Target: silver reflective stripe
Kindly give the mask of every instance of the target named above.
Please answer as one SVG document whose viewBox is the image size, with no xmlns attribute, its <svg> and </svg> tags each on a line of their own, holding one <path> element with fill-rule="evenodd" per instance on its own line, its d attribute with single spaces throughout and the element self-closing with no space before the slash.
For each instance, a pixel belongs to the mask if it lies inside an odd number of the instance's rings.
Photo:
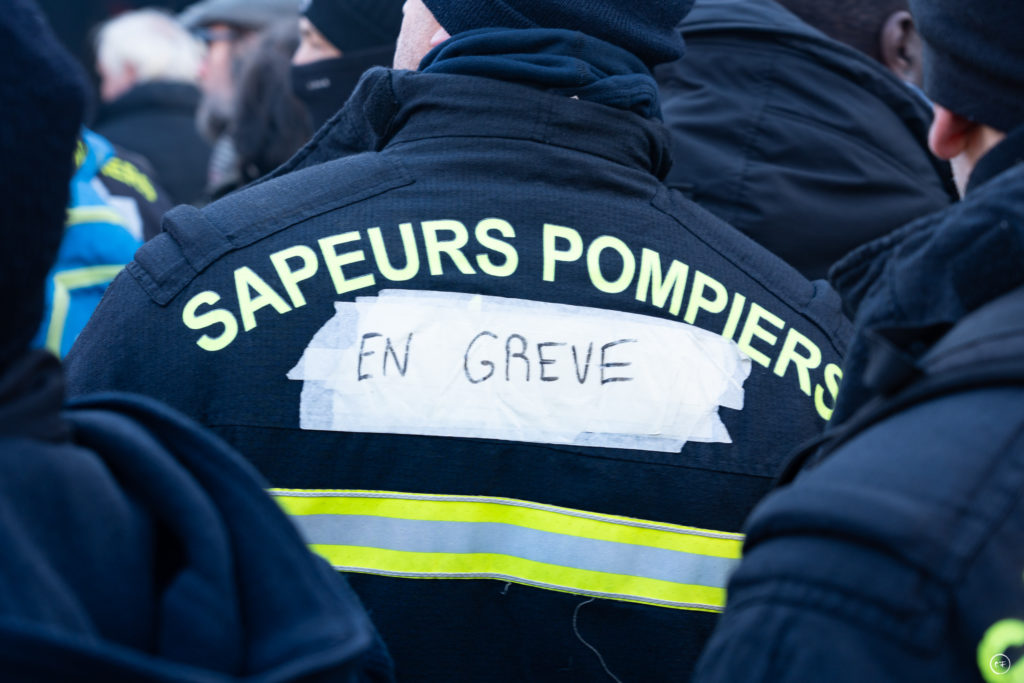
<svg viewBox="0 0 1024 683">
<path fill-rule="evenodd" d="M 478 522 L 465 523 L 398 519 L 355 515 L 308 515 L 293 518 L 309 544 L 372 547 L 405 552 L 465 554 L 486 553 L 511 556 L 552 565 L 673 582 L 683 581 L 704 586 L 723 588 L 740 560 L 686 553 L 664 549 L 563 535 L 506 524 Z"/>
</svg>

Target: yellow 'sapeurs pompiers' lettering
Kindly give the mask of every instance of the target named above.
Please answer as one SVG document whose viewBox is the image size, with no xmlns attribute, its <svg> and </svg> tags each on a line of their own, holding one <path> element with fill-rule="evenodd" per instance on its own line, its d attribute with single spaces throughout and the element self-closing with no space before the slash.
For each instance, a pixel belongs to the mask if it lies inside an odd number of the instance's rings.
<svg viewBox="0 0 1024 683">
<path fill-rule="evenodd" d="M 244 267 L 234 270 L 234 302 L 226 302 L 219 292 L 205 291 L 192 296 L 184 305 L 181 318 L 188 329 L 202 332 L 195 344 L 210 353 L 226 349 L 241 332 L 252 332 L 272 311 L 281 316 L 308 303 L 303 288 L 318 277 L 329 276 L 338 296 L 391 283 L 407 282 L 423 275 L 510 278 L 520 267 L 515 228 L 503 219 L 492 217 L 479 221 L 472 230 L 460 221 L 444 219 L 402 223 L 393 228 L 373 227 L 364 231 L 352 230 L 319 239 L 315 245 L 298 244 L 272 254 L 263 268 Z M 752 360 L 781 378 L 792 377 L 802 393 L 813 399 L 821 419 L 830 420 L 843 372 L 835 363 L 823 366 L 823 352 L 813 341 L 759 303 L 738 292 L 730 292 L 725 285 L 707 273 L 645 247 L 637 253 L 621 238 L 602 234 L 587 243 L 576 228 L 545 223 L 541 237 L 541 279 L 553 284 L 564 269 L 582 267 L 594 290 L 613 296 L 629 292 L 638 301 L 663 310 L 685 323 L 721 332 L 722 337 L 733 339 Z M 391 237 L 391 252 L 384 235 Z"/>
</svg>

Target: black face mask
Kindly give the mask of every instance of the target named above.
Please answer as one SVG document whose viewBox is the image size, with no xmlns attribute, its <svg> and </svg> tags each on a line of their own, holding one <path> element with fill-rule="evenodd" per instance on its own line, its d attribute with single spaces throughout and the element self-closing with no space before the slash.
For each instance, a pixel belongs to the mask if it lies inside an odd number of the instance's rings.
<svg viewBox="0 0 1024 683">
<path fill-rule="evenodd" d="M 374 66 L 390 66 L 394 50 L 394 45 L 385 45 L 347 54 L 343 57 L 327 59 L 299 66 L 291 66 L 292 87 L 294 94 L 307 105 L 314 128 L 318 129 L 341 108 L 352 92 L 364 72 Z"/>
</svg>

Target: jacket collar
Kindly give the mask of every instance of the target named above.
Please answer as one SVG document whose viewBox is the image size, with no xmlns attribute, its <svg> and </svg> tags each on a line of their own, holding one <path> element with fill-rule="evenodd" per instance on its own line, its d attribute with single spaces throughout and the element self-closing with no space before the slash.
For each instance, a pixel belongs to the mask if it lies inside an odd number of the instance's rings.
<svg viewBox="0 0 1024 683">
<path fill-rule="evenodd" d="M 634 112 L 648 118 L 661 118 L 658 87 L 649 69 L 641 59 L 621 47 L 577 31 L 562 29 L 517 29 L 485 28 L 466 32 L 448 39 L 425 56 L 418 69 L 423 73 L 466 75 L 524 85 L 559 96 L 598 103 Z"/>
<path fill-rule="evenodd" d="M 684 35 L 720 31 L 743 31 L 814 40 L 830 45 L 836 42 L 802 20 L 797 16 L 773 0 L 697 0 L 692 9 L 683 20 L 679 27 Z"/>
<path fill-rule="evenodd" d="M 829 275 L 855 322 L 855 336 L 846 359 L 843 384 L 833 420 L 839 424 L 874 394 L 898 390 L 900 386 L 879 384 L 898 378 L 911 379 L 914 373 L 899 373 L 886 359 L 899 359 L 904 365 L 915 366 L 942 333 L 970 313 L 1024 284 L 1024 171 L 1024 165 L 1014 165 L 1020 157 L 1022 132 L 1017 130 L 984 158 L 978 168 L 985 180 L 973 185 L 966 199 L 944 211 L 915 222 L 851 253 L 835 266 Z"/>
<path fill-rule="evenodd" d="M 97 125 L 123 114 L 139 110 L 152 110 L 181 109 L 191 113 L 198 105 L 200 97 L 199 91 L 193 84 L 169 81 L 154 81 L 137 85 L 120 97 L 102 106 L 97 116 Z"/>
<path fill-rule="evenodd" d="M 643 168 L 663 179 L 670 165 L 668 156 L 669 140 L 667 129 L 660 123 L 620 109 L 541 91 L 530 87 L 471 76 L 406 72 L 393 72 L 393 79 L 396 96 L 401 103 L 394 119 L 389 145 L 416 140 L 454 136 L 474 136 L 524 140 L 574 149 L 624 165 Z"/>
<path fill-rule="evenodd" d="M 26 353 L 0 374 L 0 437 L 22 437 L 55 442 L 66 440 L 70 434 L 70 427 L 59 415 L 64 397 L 64 380 L 59 361 L 48 352 L 35 350 Z"/>
<path fill-rule="evenodd" d="M 663 124 L 620 109 L 541 91 L 534 88 L 475 76 L 424 73 L 377 68 L 366 72 L 349 101 L 291 160 L 261 181 L 360 152 L 378 151 L 416 140 L 468 137 L 519 139 L 574 149 L 627 166 L 642 168 L 663 179 L 670 167 L 668 131 Z"/>
<path fill-rule="evenodd" d="M 1004 140 L 980 159 L 971 175 L 967 188 L 968 196 L 984 184 L 1015 166 L 1024 162 L 1024 126 L 1021 126 L 1008 134 Z"/>
</svg>

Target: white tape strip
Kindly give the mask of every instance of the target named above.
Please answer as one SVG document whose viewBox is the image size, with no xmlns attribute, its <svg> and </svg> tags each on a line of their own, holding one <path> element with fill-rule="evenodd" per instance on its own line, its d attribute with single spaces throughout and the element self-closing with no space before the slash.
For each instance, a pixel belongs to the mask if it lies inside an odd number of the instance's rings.
<svg viewBox="0 0 1024 683">
<path fill-rule="evenodd" d="M 287 377 L 303 381 L 299 419 L 302 429 L 487 438 L 527 442 L 679 452 L 687 441 L 730 443 L 729 435 L 717 413 L 720 406 L 741 410 L 751 361 L 733 342 L 691 325 L 628 313 L 507 298 L 428 291 L 383 290 L 378 297 L 361 297 L 353 303 L 335 303 L 336 315 L 318 332 Z"/>
</svg>

